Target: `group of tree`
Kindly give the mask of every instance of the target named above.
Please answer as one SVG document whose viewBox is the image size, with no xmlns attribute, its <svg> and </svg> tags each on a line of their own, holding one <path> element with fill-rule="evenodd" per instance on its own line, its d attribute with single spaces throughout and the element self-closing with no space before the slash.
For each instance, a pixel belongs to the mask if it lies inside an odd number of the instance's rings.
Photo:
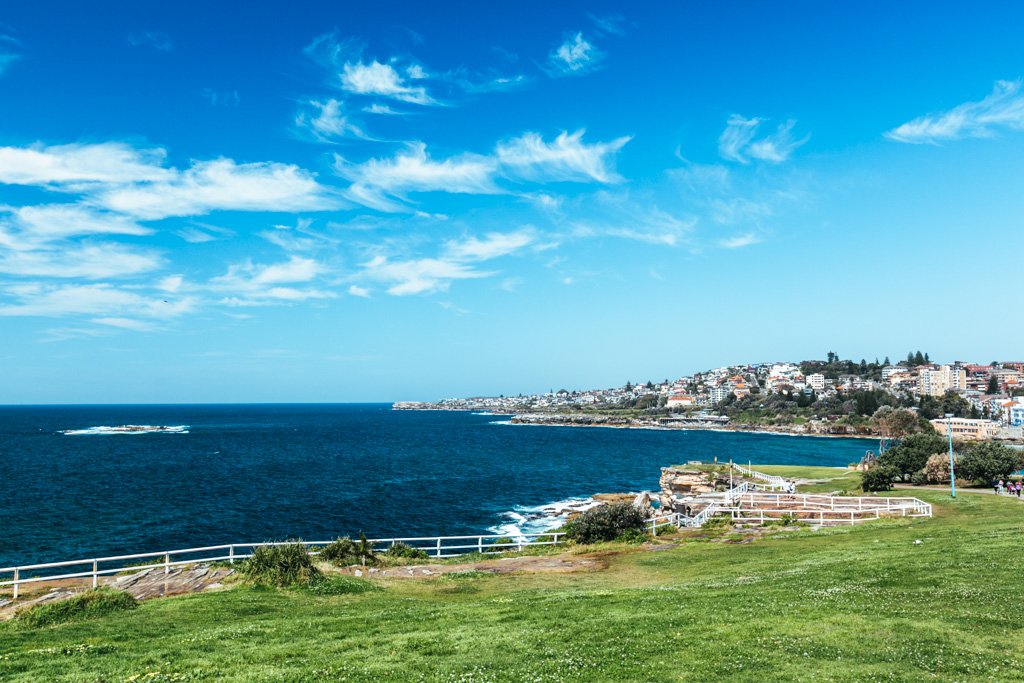
<svg viewBox="0 0 1024 683">
<path fill-rule="evenodd" d="M 874 466 L 862 473 L 862 488 L 866 491 L 890 490 L 895 482 L 909 482 L 917 484 L 938 483 L 949 479 L 949 462 L 948 441 L 937 433 L 921 433 L 909 435 L 897 445 L 881 454 Z M 989 441 L 954 443 L 953 461 L 956 479 L 982 485 L 989 485 L 1000 479 L 1005 479 L 1024 466 L 1024 452 Z"/>
<path fill-rule="evenodd" d="M 834 351 L 828 351 L 825 361 L 804 361 L 800 363 L 801 372 L 805 375 L 814 374 L 822 374 L 827 378 L 835 380 L 844 375 L 853 375 L 867 379 L 881 379 L 881 369 L 889 364 L 888 358 L 881 362 L 876 358 L 871 362 L 863 358 L 859 362 L 852 360 L 843 360 Z"/>
<path fill-rule="evenodd" d="M 905 361 L 901 362 L 901 364 L 913 367 L 928 364 L 930 363 L 929 353 L 923 353 L 919 350 L 915 352 L 909 352 Z"/>
</svg>

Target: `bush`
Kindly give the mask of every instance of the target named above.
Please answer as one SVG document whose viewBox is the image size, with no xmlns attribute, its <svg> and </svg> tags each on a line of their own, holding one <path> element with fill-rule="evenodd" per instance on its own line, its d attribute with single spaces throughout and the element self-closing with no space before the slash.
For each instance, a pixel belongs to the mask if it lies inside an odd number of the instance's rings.
<svg viewBox="0 0 1024 683">
<path fill-rule="evenodd" d="M 415 548 L 401 541 L 396 541 L 387 549 L 386 554 L 390 557 L 413 559 L 428 559 L 430 555 L 424 550 L 419 548 Z"/>
<path fill-rule="evenodd" d="M 259 546 L 254 549 L 252 556 L 244 561 L 239 568 L 240 574 L 253 583 L 282 587 L 308 584 L 321 578 L 322 574 L 316 567 L 306 547 L 300 542 L 290 542 L 279 545 L 271 545 Z"/>
<path fill-rule="evenodd" d="M 893 468 L 882 465 L 878 465 L 861 473 L 861 489 L 866 492 L 891 490 L 894 482 L 899 474 Z"/>
<path fill-rule="evenodd" d="M 362 535 L 358 543 L 347 537 L 339 537 L 319 551 L 318 557 L 336 566 L 347 566 L 357 564 L 373 564 L 376 557 L 364 535 Z"/>
<path fill-rule="evenodd" d="M 949 481 L 949 456 L 945 453 L 936 453 L 928 458 L 924 469 L 924 473 L 928 483 L 935 484 L 945 483 Z M 957 460 L 955 456 L 954 460 L 955 464 Z"/>
<path fill-rule="evenodd" d="M 646 525 L 646 517 L 643 511 L 628 503 L 617 503 L 591 508 L 566 525 L 566 534 L 569 539 L 584 544 L 613 540 L 628 532 L 634 531 L 643 532 Z"/>
<path fill-rule="evenodd" d="M 615 540 L 619 542 L 630 544 L 641 544 L 651 539 L 645 531 L 634 529 L 621 533 Z"/>
<path fill-rule="evenodd" d="M 988 485 L 999 479 L 1006 479 L 1009 475 L 1022 468 L 1022 454 L 1005 446 L 991 442 L 982 442 L 969 446 L 959 460 L 957 475 L 966 479 Z"/>
<path fill-rule="evenodd" d="M 924 469 L 913 474 L 911 478 L 911 483 L 916 486 L 921 486 L 925 485 L 929 483 L 929 479 L 927 474 Z"/>
<path fill-rule="evenodd" d="M 128 593 L 105 587 L 101 587 L 84 592 L 63 601 L 41 604 L 19 611 L 15 618 L 18 623 L 31 627 L 40 627 L 106 615 L 116 612 L 133 609 L 138 606 L 135 598 Z"/>
</svg>

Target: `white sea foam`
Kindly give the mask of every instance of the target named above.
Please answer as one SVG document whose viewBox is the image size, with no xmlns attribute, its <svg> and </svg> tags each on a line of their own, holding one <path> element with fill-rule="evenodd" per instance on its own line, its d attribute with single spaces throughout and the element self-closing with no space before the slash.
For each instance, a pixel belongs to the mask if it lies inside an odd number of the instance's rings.
<svg viewBox="0 0 1024 683">
<path fill-rule="evenodd" d="M 527 534 L 533 534 L 542 533 L 559 527 L 565 524 L 571 513 L 585 511 L 602 504 L 592 498 L 573 498 L 537 506 L 516 506 L 512 511 L 501 513 L 502 521 L 498 524 L 489 528 L 492 533 L 510 536 L 514 538 L 520 538 Z"/>
<path fill-rule="evenodd" d="M 484 411 L 480 411 L 478 412 L 473 412 L 470 414 L 478 416 L 510 416 L 515 413 L 498 412 Z"/>
<path fill-rule="evenodd" d="M 99 426 L 81 429 L 73 429 L 59 431 L 65 435 L 108 435 L 162 433 L 185 434 L 189 434 L 189 425 L 166 426 L 146 425 L 122 425 L 120 426 Z"/>
</svg>

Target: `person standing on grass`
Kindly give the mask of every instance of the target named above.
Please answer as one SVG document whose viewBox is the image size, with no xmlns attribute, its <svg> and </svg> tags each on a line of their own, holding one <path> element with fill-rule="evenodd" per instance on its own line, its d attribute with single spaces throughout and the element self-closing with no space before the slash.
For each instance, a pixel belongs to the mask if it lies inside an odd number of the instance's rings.
<svg viewBox="0 0 1024 683">
<path fill-rule="evenodd" d="M 998 495 L 999 491 L 1000 482 L 994 480 L 992 486 L 993 484 L 994 493 Z"/>
<path fill-rule="evenodd" d="M 1015 484 L 1015 492 L 1018 498 L 1022 497 L 1021 496 L 1022 488 L 1023 485 L 1021 480 L 1018 480 Z"/>
<path fill-rule="evenodd" d="M 996 494 L 1000 494 L 1002 492 L 1003 486 L 1004 484 L 1002 479 L 999 479 L 996 485 Z"/>
</svg>

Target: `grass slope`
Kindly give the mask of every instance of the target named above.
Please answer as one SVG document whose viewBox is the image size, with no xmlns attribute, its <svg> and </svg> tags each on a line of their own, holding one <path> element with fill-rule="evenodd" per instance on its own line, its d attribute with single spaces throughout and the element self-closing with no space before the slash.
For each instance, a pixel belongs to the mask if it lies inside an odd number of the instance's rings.
<svg viewBox="0 0 1024 683">
<path fill-rule="evenodd" d="M 1023 506 L 1018 500 L 966 494 L 954 502 L 940 492 L 922 491 L 918 495 L 935 503 L 935 519 L 885 522 L 850 529 L 785 531 L 744 545 L 693 540 L 663 552 L 627 551 L 609 558 L 609 569 L 588 574 L 454 577 L 421 581 L 392 580 L 380 591 L 318 595 L 308 591 L 240 587 L 219 593 L 150 601 L 129 612 L 40 628 L 0 624 L 0 681 L 326 681 L 330 680 L 549 681 L 595 680 L 694 681 L 816 681 L 1024 680 L 1024 669 L 1012 662 L 1024 646 L 1024 611 L 1019 606 Z"/>
</svg>

